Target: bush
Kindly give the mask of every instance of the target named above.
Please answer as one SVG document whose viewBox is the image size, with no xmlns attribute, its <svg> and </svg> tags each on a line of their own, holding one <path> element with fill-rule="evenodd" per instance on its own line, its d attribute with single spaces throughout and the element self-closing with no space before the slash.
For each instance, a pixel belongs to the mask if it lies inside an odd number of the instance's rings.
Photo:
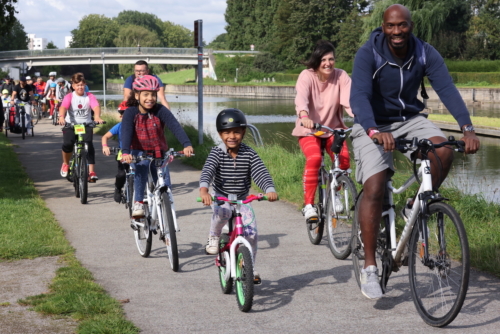
<svg viewBox="0 0 500 334">
<path fill-rule="evenodd" d="M 488 60 L 466 61 L 459 61 L 445 60 L 445 64 L 446 64 L 450 72 L 500 72 L 500 60 L 493 60 L 495 61 Z"/>
<path fill-rule="evenodd" d="M 275 58 L 271 53 L 261 53 L 256 55 L 253 66 L 257 69 L 262 71 L 266 73 L 270 73 L 279 72 L 284 70 L 284 64 L 280 61 Z"/>
</svg>

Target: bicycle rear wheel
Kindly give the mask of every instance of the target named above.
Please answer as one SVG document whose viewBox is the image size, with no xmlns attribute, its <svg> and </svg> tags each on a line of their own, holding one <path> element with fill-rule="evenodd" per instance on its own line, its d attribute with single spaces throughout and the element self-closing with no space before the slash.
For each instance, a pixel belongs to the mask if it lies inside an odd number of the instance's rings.
<svg viewBox="0 0 500 334">
<path fill-rule="evenodd" d="M 355 203 L 357 196 L 357 190 L 352 180 L 345 175 L 341 175 L 337 179 L 339 185 L 338 189 L 335 193 L 336 198 L 332 198 L 331 194 L 329 191 L 325 216 L 325 222 L 329 247 L 335 258 L 343 260 L 349 256 L 351 252 L 351 246 L 352 224 L 354 217 Z"/>
<path fill-rule="evenodd" d="M 412 298 L 419 313 L 425 322 L 431 326 L 442 327 L 452 322 L 461 310 L 467 292 L 469 279 L 469 250 L 467 236 L 459 214 L 447 203 L 437 202 L 429 205 L 429 216 L 427 221 L 428 239 L 427 247 L 429 258 L 424 264 L 424 245 L 418 225 L 414 227 L 410 241 L 409 250 L 409 275 Z"/>
<path fill-rule="evenodd" d="M 356 203 L 354 217 L 352 225 L 352 234 L 351 241 L 352 257 L 354 273 L 358 286 L 361 287 L 360 275 L 365 263 L 365 254 L 363 245 L 359 220 L 360 206 L 363 197 L 363 193 L 361 192 Z M 382 280 L 383 266 L 382 257 L 386 247 L 386 244 L 390 239 L 385 230 L 385 220 L 389 218 L 386 216 L 381 219 L 381 224 L 377 240 L 377 246 L 375 252 L 375 258 L 377 267 L 379 270 L 379 280 Z M 383 291 L 385 288 L 386 281 L 383 285 Z"/>
<path fill-rule="evenodd" d="M 178 249 L 177 244 L 175 227 L 172 210 L 171 204 L 168 192 L 161 193 L 161 204 L 160 202 L 161 210 L 161 216 L 160 221 L 163 225 L 163 234 L 164 239 L 163 240 L 167 249 L 167 253 L 171 268 L 175 272 L 177 272 L 179 268 L 179 264 Z"/>
<path fill-rule="evenodd" d="M 323 236 L 324 228 L 324 213 L 323 202 L 325 195 L 325 190 L 319 182 L 317 189 L 316 196 L 318 204 L 316 206 L 318 214 L 318 218 L 317 222 L 309 223 L 306 224 L 309 239 L 312 244 L 317 245 L 321 242 Z"/>
<path fill-rule="evenodd" d="M 152 244 L 152 231 L 150 227 L 151 226 L 150 221 L 150 216 L 148 203 L 144 203 L 144 210 L 145 216 L 139 222 L 135 222 L 134 236 L 139 254 L 143 257 L 147 257 L 150 255 Z"/>
<path fill-rule="evenodd" d="M 55 125 L 56 125 L 58 120 L 58 111 L 56 110 L 55 109 L 53 113 L 52 124 Z"/>
<path fill-rule="evenodd" d="M 87 151 L 83 149 L 82 148 L 81 153 L 80 162 L 78 166 L 79 172 L 78 179 L 78 183 L 80 194 L 80 198 L 81 204 L 86 204 L 87 202 L 88 190 L 88 172 Z"/>
<path fill-rule="evenodd" d="M 227 278 L 226 276 L 228 273 L 226 268 L 230 265 L 229 251 L 220 252 L 220 251 L 230 240 L 229 236 L 224 232 L 220 237 L 219 250 L 219 262 L 220 266 L 218 266 L 218 270 L 220 283 L 223 294 L 230 294 L 232 290 L 233 286 L 233 279 L 230 274 Z"/>
<path fill-rule="evenodd" d="M 241 245 L 238 249 L 236 253 L 236 283 L 235 281 L 236 289 L 236 296 L 237 302 L 239 309 L 243 312 L 247 312 L 251 309 L 253 302 L 254 292 L 253 271 L 253 267 L 252 256 L 249 250 L 246 246 Z"/>
</svg>

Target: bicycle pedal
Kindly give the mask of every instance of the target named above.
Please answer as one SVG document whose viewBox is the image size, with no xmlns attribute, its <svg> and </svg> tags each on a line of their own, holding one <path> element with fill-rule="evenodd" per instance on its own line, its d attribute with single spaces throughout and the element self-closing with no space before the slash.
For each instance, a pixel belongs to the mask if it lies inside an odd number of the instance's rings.
<svg viewBox="0 0 500 334">
<path fill-rule="evenodd" d="M 151 232 L 155 235 L 157 235 L 157 230 L 155 229 L 151 229 Z"/>
<path fill-rule="evenodd" d="M 131 223 L 130 226 L 134 231 L 138 231 L 138 229 L 135 223 Z"/>
<path fill-rule="evenodd" d="M 253 281 L 254 285 L 258 285 L 262 284 L 262 282 L 261 278 L 254 278 Z"/>
</svg>

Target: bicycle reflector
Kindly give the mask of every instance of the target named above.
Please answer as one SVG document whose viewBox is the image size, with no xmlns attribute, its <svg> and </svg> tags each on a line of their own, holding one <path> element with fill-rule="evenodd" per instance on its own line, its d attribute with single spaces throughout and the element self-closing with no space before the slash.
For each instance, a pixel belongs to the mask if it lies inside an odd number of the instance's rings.
<svg viewBox="0 0 500 334">
<path fill-rule="evenodd" d="M 318 131 L 313 134 L 316 136 L 321 136 L 325 134 L 326 133 L 322 131 Z"/>
</svg>

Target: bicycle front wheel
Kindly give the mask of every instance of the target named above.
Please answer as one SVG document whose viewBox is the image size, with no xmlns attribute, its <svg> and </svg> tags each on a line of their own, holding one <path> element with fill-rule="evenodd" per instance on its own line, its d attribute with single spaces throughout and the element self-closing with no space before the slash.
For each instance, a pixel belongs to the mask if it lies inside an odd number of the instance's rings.
<svg viewBox="0 0 500 334">
<path fill-rule="evenodd" d="M 161 193 L 161 222 L 163 226 L 164 239 L 163 240 L 167 249 L 167 253 L 171 268 L 175 272 L 177 272 L 179 268 L 179 264 L 178 249 L 177 244 L 175 227 L 172 210 L 171 204 L 168 192 Z"/>
<path fill-rule="evenodd" d="M 80 194 L 80 198 L 81 204 L 86 204 L 87 202 L 88 190 L 88 170 L 87 153 L 86 151 L 82 149 L 81 153 L 80 162 L 78 166 L 79 171 L 78 174 L 78 183 Z"/>
<path fill-rule="evenodd" d="M 308 234 L 309 239 L 312 244 L 317 245 L 321 242 L 323 236 L 324 228 L 324 219 L 323 214 L 324 212 L 323 203 L 325 196 L 325 190 L 319 182 L 317 189 L 316 198 L 318 203 L 316 206 L 318 214 L 318 218 L 317 222 L 307 223 L 306 226 Z"/>
<path fill-rule="evenodd" d="M 139 222 L 135 222 L 134 237 L 135 237 L 136 245 L 140 255 L 143 257 L 147 257 L 150 255 L 152 244 L 152 231 L 150 227 L 150 216 L 148 203 L 144 204 L 145 217 L 139 220 Z"/>
<path fill-rule="evenodd" d="M 26 128 L 25 115 L 21 115 L 21 123 L 22 137 L 23 141 L 25 138 L 27 129 Z"/>
<path fill-rule="evenodd" d="M 229 251 L 220 252 L 220 251 L 230 240 L 229 236 L 225 232 L 220 236 L 219 251 L 219 267 L 218 265 L 219 278 L 222 291 L 225 294 L 230 294 L 232 290 L 233 286 L 233 278 L 228 274 L 227 269 L 230 264 Z"/>
<path fill-rule="evenodd" d="M 240 246 L 236 253 L 236 296 L 237 302 L 239 309 L 243 312 L 247 312 L 251 309 L 253 302 L 254 291 L 253 272 L 253 267 L 252 256 L 249 250 L 246 246 Z"/>
<path fill-rule="evenodd" d="M 418 225 L 414 226 L 409 246 L 409 275 L 412 298 L 419 313 L 425 322 L 431 326 L 442 327 L 452 322 L 461 310 L 467 292 L 469 279 L 469 250 L 467 236 L 459 214 L 447 203 L 437 202 L 429 205 L 429 216 L 427 221 L 428 239 L 427 247 L 429 259 L 425 259 L 425 246 Z"/>
<path fill-rule="evenodd" d="M 56 110 L 54 110 L 52 120 L 53 125 L 56 125 L 58 120 L 58 111 Z"/>
<path fill-rule="evenodd" d="M 355 203 L 357 196 L 357 190 L 352 180 L 343 174 L 337 178 L 338 186 L 333 197 L 329 192 L 325 216 L 325 223 L 327 231 L 327 237 L 330 249 L 335 258 L 343 260 L 349 256 L 351 252 L 351 246 L 352 224 L 354 217 Z"/>
</svg>

